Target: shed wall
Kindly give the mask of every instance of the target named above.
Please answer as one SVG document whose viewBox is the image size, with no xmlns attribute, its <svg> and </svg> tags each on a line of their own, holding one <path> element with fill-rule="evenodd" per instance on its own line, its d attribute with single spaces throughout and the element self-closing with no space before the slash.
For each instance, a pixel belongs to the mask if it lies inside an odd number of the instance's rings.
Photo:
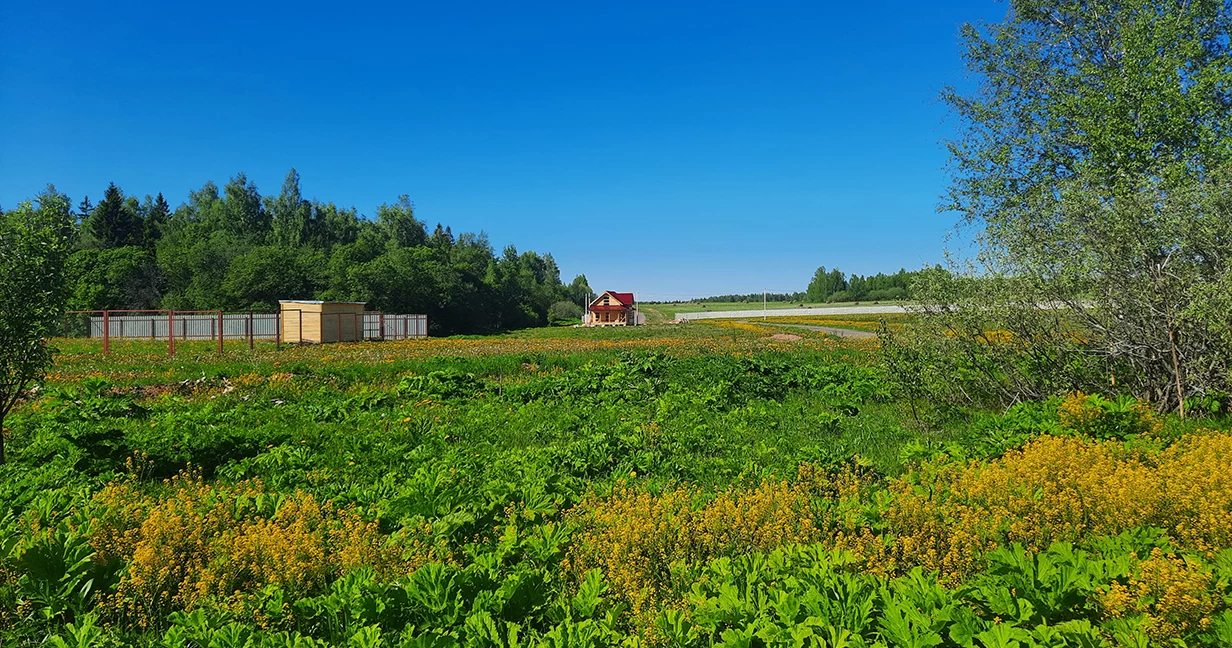
<svg viewBox="0 0 1232 648">
<path fill-rule="evenodd" d="M 280 305 L 283 315 L 283 340 L 289 343 L 329 343 L 343 341 L 359 341 L 363 334 L 364 303 L 309 302 L 283 301 Z"/>
</svg>

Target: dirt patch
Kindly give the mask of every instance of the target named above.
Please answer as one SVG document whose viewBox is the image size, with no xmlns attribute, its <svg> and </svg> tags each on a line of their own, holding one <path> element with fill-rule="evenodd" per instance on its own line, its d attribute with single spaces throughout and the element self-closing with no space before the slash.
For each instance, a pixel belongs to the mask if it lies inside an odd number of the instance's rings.
<svg viewBox="0 0 1232 648">
<path fill-rule="evenodd" d="M 800 336 L 793 334 L 780 333 L 772 335 L 767 339 L 781 341 L 797 341 L 803 338 Z"/>
<path fill-rule="evenodd" d="M 213 391 L 219 391 L 224 394 L 232 391 L 235 387 L 227 377 L 207 377 L 203 375 L 201 378 L 185 380 L 181 382 L 111 388 L 108 392 L 114 395 L 127 395 L 138 401 L 152 399 L 169 394 L 184 396 L 191 396 L 195 394 Z"/>
<path fill-rule="evenodd" d="M 108 392 L 114 395 L 124 395 L 129 396 L 137 400 L 144 400 L 151 399 L 171 393 L 182 395 L 187 395 L 191 393 L 191 389 L 184 389 L 184 385 L 177 383 L 169 384 L 141 385 L 122 388 L 113 388 Z"/>
</svg>

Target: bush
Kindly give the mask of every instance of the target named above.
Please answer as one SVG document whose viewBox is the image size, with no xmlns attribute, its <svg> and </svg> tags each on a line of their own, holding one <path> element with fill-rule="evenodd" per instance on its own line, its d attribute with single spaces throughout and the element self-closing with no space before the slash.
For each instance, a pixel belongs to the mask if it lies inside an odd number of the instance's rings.
<svg viewBox="0 0 1232 648">
<path fill-rule="evenodd" d="M 902 300 L 907 298 L 907 289 L 900 287 L 886 288 L 888 289 L 874 290 L 870 291 L 864 295 L 864 299 L 876 301 L 885 301 Z"/>
<path fill-rule="evenodd" d="M 856 296 L 847 291 L 838 291 L 826 297 L 825 301 L 828 303 L 836 303 L 854 301 Z"/>
<path fill-rule="evenodd" d="M 1148 404 L 1129 397 L 1121 397 L 1111 400 L 1095 394 L 1089 395 L 1077 392 L 1066 397 L 1058 408 L 1061 427 L 1097 439 L 1120 439 L 1127 436 L 1156 433 L 1162 429 L 1162 422 Z"/>
<path fill-rule="evenodd" d="M 404 561 L 400 549 L 387 546 L 375 523 L 366 522 L 350 509 L 337 507 L 301 491 L 285 495 L 266 492 L 260 481 L 245 481 L 232 486 L 204 483 L 199 473 L 187 472 L 164 483 L 164 493 L 147 494 L 134 479 L 110 484 L 94 498 L 102 516 L 91 541 L 102 560 L 121 560 L 128 566 L 117 588 L 100 607 L 113 617 L 143 628 L 158 622 L 173 610 L 190 610 L 208 602 L 250 596 L 267 586 L 277 586 L 294 598 L 324 592 L 335 578 L 362 567 L 385 573 L 401 573 L 428 559 Z"/>
<path fill-rule="evenodd" d="M 592 568 L 600 568 L 618 598 L 630 604 L 635 616 L 660 609 L 668 595 L 678 587 L 676 568 L 721 557 L 733 557 L 755 551 L 766 551 L 788 545 L 814 543 L 822 536 L 810 507 L 813 498 L 835 488 L 810 466 L 804 465 L 795 483 L 769 479 L 752 489 L 729 488 L 708 499 L 693 487 L 678 487 L 655 494 L 622 484 L 606 495 L 587 497 L 572 514 L 582 528 L 567 565 L 580 576 Z"/>
<path fill-rule="evenodd" d="M 1055 542 L 1080 542 L 1097 535 L 1114 535 L 1137 528 L 1156 527 L 1165 529 L 1178 546 L 1210 556 L 1232 543 L 1232 519 L 1225 514 L 1232 506 L 1232 474 L 1227 469 L 1227 456 L 1232 453 L 1232 433 L 1206 431 L 1186 436 L 1183 441 L 1160 451 L 1136 450 L 1116 441 L 1098 441 L 1075 437 L 1041 437 L 995 461 L 982 464 L 939 464 L 892 485 L 892 500 L 884 518 L 897 537 L 895 550 L 902 565 L 921 565 L 950 579 L 959 579 L 977 568 L 979 557 L 996 547 L 1019 543 L 1036 552 Z"/>
<path fill-rule="evenodd" d="M 551 304 L 548 310 L 548 319 L 550 323 L 556 325 L 566 323 L 572 323 L 573 320 L 580 320 L 583 314 L 582 308 L 574 302 L 568 301 L 558 301 Z"/>
</svg>

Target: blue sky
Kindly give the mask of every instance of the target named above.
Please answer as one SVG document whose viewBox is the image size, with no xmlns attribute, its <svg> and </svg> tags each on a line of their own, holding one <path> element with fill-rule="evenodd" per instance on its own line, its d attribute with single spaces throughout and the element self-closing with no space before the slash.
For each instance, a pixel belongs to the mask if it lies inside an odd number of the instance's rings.
<svg viewBox="0 0 1232 648">
<path fill-rule="evenodd" d="M 863 274 L 939 262 L 954 215 L 935 213 L 946 184 L 942 141 L 955 127 L 936 97 L 943 85 L 968 83 L 958 55 L 957 32 L 962 21 L 1000 20 L 1006 9 L 1000 2 L 959 0 L 935 3 L 857 2 L 390 3 L 12 3 L 0 15 L 0 205 L 11 206 L 52 182 L 76 201 L 85 193 L 97 201 L 110 180 L 137 196 L 162 191 L 174 207 L 209 179 L 221 184 L 242 170 L 267 194 L 276 192 L 289 167 L 300 170 L 305 195 L 374 213 L 376 205 L 409 193 L 421 219 L 463 231 L 486 231 L 496 248 L 509 244 L 555 255 L 565 281 L 584 272 L 595 289 L 635 290 L 642 299 L 673 299 L 713 293 L 800 290 L 819 264 Z"/>
</svg>

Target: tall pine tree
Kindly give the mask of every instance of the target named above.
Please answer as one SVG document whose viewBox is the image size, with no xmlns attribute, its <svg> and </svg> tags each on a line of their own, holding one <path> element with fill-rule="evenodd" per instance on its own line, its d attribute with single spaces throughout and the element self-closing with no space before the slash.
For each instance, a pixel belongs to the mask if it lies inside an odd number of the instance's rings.
<svg viewBox="0 0 1232 648">
<path fill-rule="evenodd" d="M 147 247 L 152 248 L 162 236 L 163 230 L 170 217 L 170 209 L 168 203 L 160 192 L 148 210 L 144 226 L 144 242 Z"/>
<path fill-rule="evenodd" d="M 142 233 L 142 224 L 138 216 L 130 209 L 126 207 L 123 193 L 114 183 L 110 183 L 102 201 L 94 210 L 89 221 L 91 233 L 100 246 L 108 248 L 139 244 Z"/>
<path fill-rule="evenodd" d="M 94 206 L 87 195 L 83 197 L 78 206 L 78 213 L 76 217 L 77 223 L 80 224 L 86 223 L 89 219 L 94 208 Z"/>
</svg>

